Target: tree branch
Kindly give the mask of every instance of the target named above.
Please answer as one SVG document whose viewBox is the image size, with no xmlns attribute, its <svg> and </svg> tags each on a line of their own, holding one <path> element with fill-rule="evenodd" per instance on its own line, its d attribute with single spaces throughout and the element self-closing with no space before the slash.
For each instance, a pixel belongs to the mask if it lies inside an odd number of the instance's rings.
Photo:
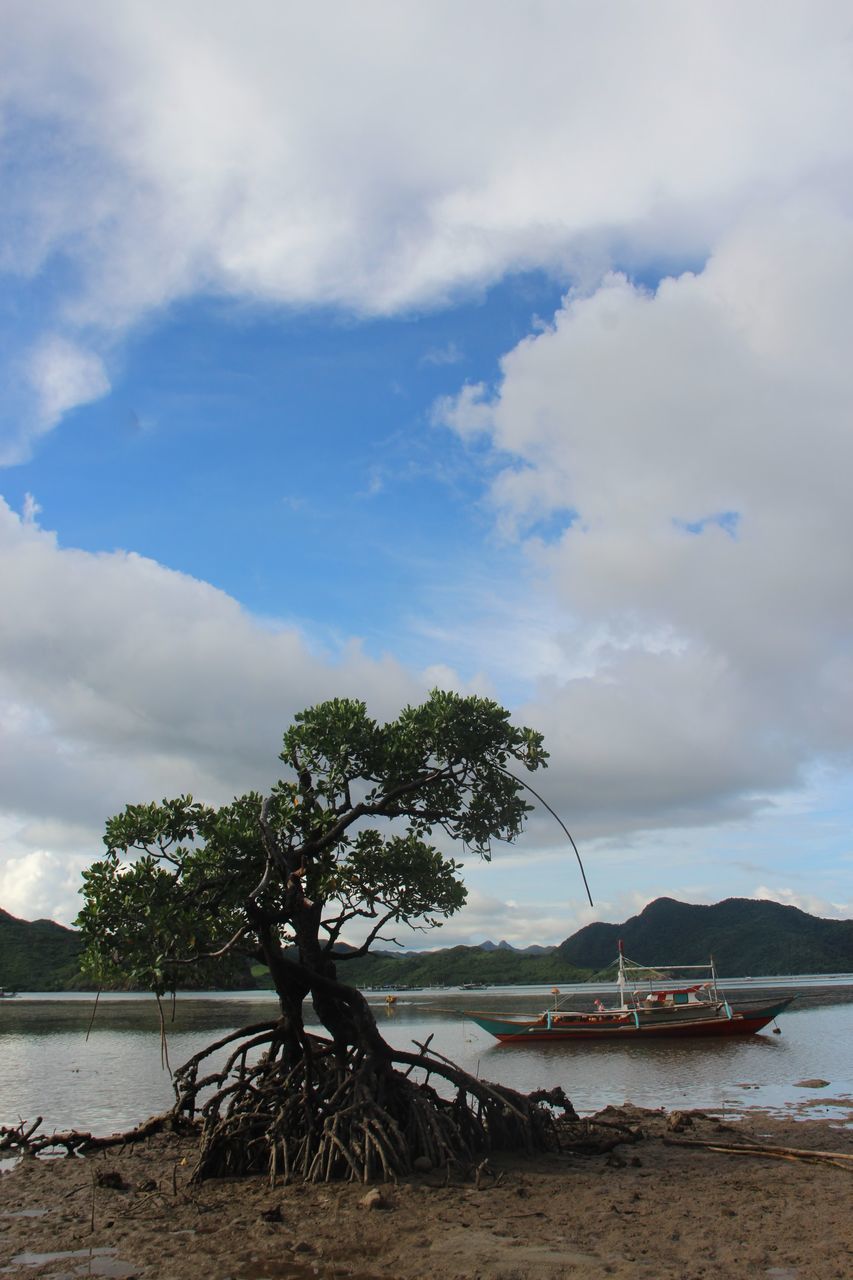
<svg viewBox="0 0 853 1280">
<path fill-rule="evenodd" d="M 367 938 L 359 948 L 336 955 L 336 960 L 342 960 L 346 961 L 358 958 L 368 953 L 370 947 L 377 937 L 382 927 L 397 914 L 394 910 L 390 910 L 380 918 L 370 932 Z M 331 940 L 325 949 L 329 951 L 334 944 Z"/>
<path fill-rule="evenodd" d="M 227 953 L 249 930 L 249 925 L 242 925 L 228 942 L 218 950 L 210 952 L 200 952 L 191 957 L 175 957 L 170 959 L 170 963 L 181 964 L 194 964 L 205 959 L 218 959 Z"/>
<path fill-rule="evenodd" d="M 271 795 L 264 798 L 261 807 L 259 821 L 264 845 L 269 861 L 276 865 L 286 879 L 292 869 L 288 864 L 288 860 L 281 848 L 280 844 L 269 820 L 269 812 L 273 799 Z"/>
<path fill-rule="evenodd" d="M 568 838 L 575 853 L 580 870 L 590 906 L 594 906 L 586 875 L 580 855 L 574 840 L 566 825 L 556 812 L 532 786 L 525 781 L 516 777 L 507 769 L 502 766 L 498 766 L 504 774 L 518 784 L 526 788 L 547 810 L 556 820 Z"/>
<path fill-rule="evenodd" d="M 318 837 L 307 840 L 301 847 L 301 853 L 306 856 L 314 856 L 337 842 L 346 830 L 361 817 L 370 816 L 389 816 L 389 811 L 398 799 L 431 784 L 450 773 L 448 766 L 425 775 L 401 784 L 384 794 L 378 803 L 372 804 L 361 802 L 340 817 L 338 821 L 327 831 Z"/>
</svg>

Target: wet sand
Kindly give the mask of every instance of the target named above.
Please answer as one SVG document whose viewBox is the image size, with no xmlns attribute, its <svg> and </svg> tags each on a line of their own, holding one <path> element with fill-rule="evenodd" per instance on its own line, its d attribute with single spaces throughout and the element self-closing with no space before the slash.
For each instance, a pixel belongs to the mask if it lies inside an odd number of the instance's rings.
<svg viewBox="0 0 853 1280">
<path fill-rule="evenodd" d="M 643 1139 L 601 1155 L 493 1158 L 476 1178 L 447 1180 L 435 1170 L 389 1187 L 280 1185 L 256 1178 L 189 1184 L 195 1146 L 187 1139 L 164 1134 L 134 1148 L 109 1150 L 87 1159 L 24 1160 L 0 1178 L 0 1264 L 9 1275 L 60 1277 L 94 1275 L 157 1280 L 386 1280 L 554 1280 L 565 1277 L 647 1277 L 651 1280 L 756 1280 L 848 1280 L 853 1274 L 853 1161 L 839 1165 L 720 1153 L 680 1144 L 689 1141 L 732 1143 L 751 1142 L 853 1154 L 853 1128 L 824 1120 L 778 1120 L 756 1111 L 732 1122 L 693 1111 L 683 1126 L 662 1112 L 623 1108 L 602 1113 L 641 1126 Z"/>
</svg>

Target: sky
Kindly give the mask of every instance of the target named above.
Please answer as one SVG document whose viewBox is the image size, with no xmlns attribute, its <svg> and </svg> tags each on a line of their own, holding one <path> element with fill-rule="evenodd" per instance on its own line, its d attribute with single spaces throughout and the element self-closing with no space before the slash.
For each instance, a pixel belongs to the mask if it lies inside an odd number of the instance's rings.
<svg viewBox="0 0 853 1280">
<path fill-rule="evenodd" d="M 488 863 L 464 862 L 469 904 L 436 935 L 397 935 L 407 945 L 558 942 L 592 919 L 622 921 L 660 894 L 703 904 L 734 896 L 771 898 L 828 917 L 853 917 L 853 555 L 853 10 L 831 0 L 589 5 L 570 0 L 255 2 L 0 0 L 0 907 L 19 917 L 74 920 L 82 869 L 101 854 L 104 820 L 125 806 L 186 792 L 213 804 L 276 779 L 281 736 L 296 711 L 330 696 L 359 696 L 382 721 L 437 686 L 492 696 L 544 735 L 551 763 L 533 783 L 568 825 L 582 853 L 595 905 L 588 907 L 572 851 L 547 811 L 535 811 L 521 840 Z"/>
</svg>

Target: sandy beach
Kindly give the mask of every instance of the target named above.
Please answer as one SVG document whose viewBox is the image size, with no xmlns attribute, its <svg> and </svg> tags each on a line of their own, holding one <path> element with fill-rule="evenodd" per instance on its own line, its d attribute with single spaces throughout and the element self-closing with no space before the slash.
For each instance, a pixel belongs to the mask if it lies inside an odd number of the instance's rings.
<svg viewBox="0 0 853 1280">
<path fill-rule="evenodd" d="M 563 1154 L 532 1158 L 492 1158 L 486 1167 L 448 1181 L 443 1171 L 424 1172 L 396 1185 L 272 1186 L 263 1178 L 189 1183 L 194 1142 L 166 1133 L 137 1146 L 108 1150 L 86 1159 L 25 1159 L 0 1179 L 0 1259 L 7 1275 L 63 1277 L 90 1275 L 167 1280 L 311 1280 L 346 1280 L 555 1279 L 559 1277 L 741 1278 L 771 1277 L 775 1280 L 845 1280 L 853 1274 L 853 1160 L 836 1164 L 713 1151 L 687 1143 L 741 1144 L 752 1143 L 853 1155 L 853 1128 L 824 1120 L 778 1120 L 754 1111 L 733 1122 L 699 1112 L 667 1113 L 625 1107 L 600 1113 L 640 1129 L 641 1138 L 592 1157 Z"/>
</svg>

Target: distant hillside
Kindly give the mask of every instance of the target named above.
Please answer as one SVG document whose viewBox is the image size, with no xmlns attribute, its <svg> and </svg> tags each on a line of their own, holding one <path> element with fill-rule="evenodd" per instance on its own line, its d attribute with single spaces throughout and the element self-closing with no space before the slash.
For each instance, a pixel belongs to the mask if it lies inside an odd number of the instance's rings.
<svg viewBox="0 0 853 1280">
<path fill-rule="evenodd" d="M 79 972 L 79 958 L 82 947 L 79 932 L 49 920 L 23 921 L 0 909 L 0 985 L 8 990 L 29 991 L 93 990 L 92 982 Z M 249 961 L 241 958 L 233 966 L 235 971 L 222 982 L 219 989 L 250 989 L 256 985 L 251 973 Z M 188 970 L 186 988 L 192 988 L 192 971 Z"/>
<path fill-rule="evenodd" d="M 477 944 L 480 950 L 487 951 L 503 950 L 526 955 L 541 955 L 550 953 L 555 950 L 555 946 L 551 945 L 545 946 L 537 944 L 531 944 L 525 947 L 517 948 L 511 944 L 503 940 L 496 944 L 489 940 Z"/>
<path fill-rule="evenodd" d="M 8 990 L 49 991 L 85 988 L 86 984 L 79 972 L 78 959 L 81 948 L 79 934 L 50 920 L 24 921 L 0 910 L 0 984 Z"/>
<path fill-rule="evenodd" d="M 622 938 L 626 955 L 641 964 L 705 964 L 712 953 L 721 977 L 780 974 L 853 972 L 853 921 L 827 920 L 772 901 L 732 898 L 710 906 L 692 905 L 661 897 L 621 925 L 594 923 L 573 934 L 557 948 L 557 954 L 569 963 L 595 970 L 603 969 L 615 959 L 618 940 Z"/>
<path fill-rule="evenodd" d="M 399 954 L 381 952 L 339 963 L 340 977 L 360 987 L 458 985 L 470 982 L 494 984 L 561 984 L 584 980 L 614 962 L 620 937 L 629 959 L 648 964 L 706 964 L 713 953 L 721 977 L 770 974 L 853 972 L 853 921 L 825 920 L 774 902 L 732 898 L 711 906 L 696 906 L 661 897 L 623 924 L 596 923 L 585 927 L 554 948 L 534 945 L 519 950 L 503 942 Z M 8 989 L 43 991 L 92 988 L 78 970 L 80 942 L 77 932 L 45 919 L 29 923 L 0 910 L 0 985 Z M 270 986 L 266 970 L 241 961 L 237 970 L 220 984 L 220 990 Z"/>
<path fill-rule="evenodd" d="M 533 983 L 583 981 L 588 975 L 565 957 L 559 957 L 554 949 L 545 954 L 529 954 L 509 948 L 497 947 L 489 951 L 479 947 L 456 946 L 426 953 L 395 956 L 384 952 L 338 963 L 338 971 L 342 980 L 361 986 L 399 985 L 404 986 L 457 985 L 468 982 L 482 982 L 492 984 L 529 984 Z"/>
</svg>

